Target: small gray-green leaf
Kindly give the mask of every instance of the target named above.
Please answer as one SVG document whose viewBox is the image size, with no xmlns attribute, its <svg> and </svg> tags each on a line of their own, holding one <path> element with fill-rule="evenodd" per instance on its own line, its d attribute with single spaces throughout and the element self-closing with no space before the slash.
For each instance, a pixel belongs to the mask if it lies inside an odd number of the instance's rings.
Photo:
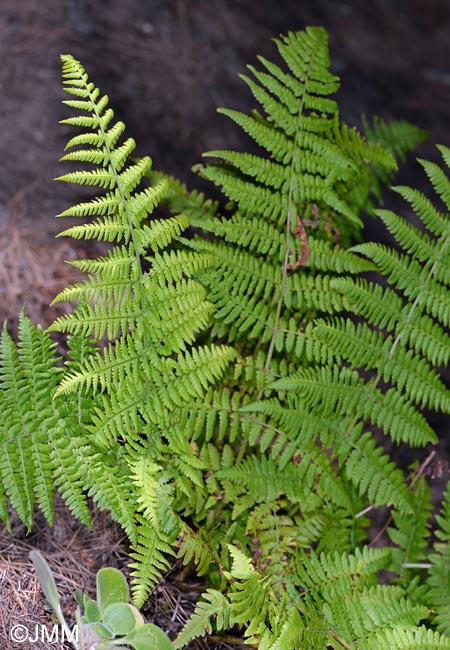
<svg viewBox="0 0 450 650">
<path fill-rule="evenodd" d="M 101 621 L 101 616 L 99 608 L 96 602 L 88 598 L 85 602 L 84 616 L 87 623 L 92 623 Z"/>
<path fill-rule="evenodd" d="M 115 636 L 125 635 L 132 631 L 136 626 L 136 619 L 134 613 L 131 608 L 127 603 L 112 603 L 104 610 L 103 619 L 103 623 L 111 629 Z"/>
<path fill-rule="evenodd" d="M 173 645 L 168 636 L 157 626 L 153 624 L 145 624 L 145 625 L 137 628 L 122 640 L 132 645 L 135 650 L 174 650 Z"/>
<path fill-rule="evenodd" d="M 96 622 L 88 625 L 88 627 L 99 639 L 103 639 L 108 640 L 113 638 L 112 630 L 105 625 L 101 622 Z"/>
<path fill-rule="evenodd" d="M 75 601 L 80 608 L 80 609 L 84 610 L 85 608 L 85 604 L 86 600 L 90 600 L 89 599 L 86 594 L 85 594 L 80 590 L 76 589 L 73 594 Z"/>
<path fill-rule="evenodd" d="M 107 567 L 99 570 L 97 574 L 97 603 L 101 613 L 103 614 L 107 606 L 113 603 L 128 603 L 129 599 L 129 589 L 125 578 L 121 572 L 115 568 Z"/>
<path fill-rule="evenodd" d="M 38 580 L 49 604 L 57 615 L 61 612 L 60 603 L 60 599 L 52 572 L 47 562 L 39 551 L 31 551 L 29 555 L 34 567 L 36 574 Z"/>
</svg>

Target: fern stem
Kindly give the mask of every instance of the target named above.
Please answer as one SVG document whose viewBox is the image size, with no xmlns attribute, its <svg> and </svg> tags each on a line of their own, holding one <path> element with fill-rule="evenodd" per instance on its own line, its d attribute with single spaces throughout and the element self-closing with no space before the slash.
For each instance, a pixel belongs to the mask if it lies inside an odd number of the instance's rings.
<svg viewBox="0 0 450 650">
<path fill-rule="evenodd" d="M 364 515 L 373 510 L 375 506 L 372 504 L 368 506 L 361 511 L 357 513 L 354 517 L 356 519 L 363 517 Z"/>
<path fill-rule="evenodd" d="M 414 473 L 414 475 L 411 481 L 411 488 L 415 484 L 418 479 L 423 475 L 426 468 L 431 462 L 436 454 L 436 450 L 432 450 L 430 453 L 417 469 Z"/>
<path fill-rule="evenodd" d="M 264 370 L 267 375 L 271 360 L 273 356 L 275 341 L 284 300 L 284 294 L 286 290 L 286 282 L 289 265 L 289 258 L 292 251 L 290 247 L 291 231 L 293 215 L 293 198 L 295 171 L 295 165 L 297 161 L 297 147 L 300 130 L 300 119 L 303 113 L 304 101 L 304 97 L 302 96 L 299 107 L 295 133 L 293 144 L 293 152 L 290 169 L 290 173 L 286 230 L 286 251 L 283 263 L 280 297 L 277 305 L 273 331 L 269 347 Z M 263 390 L 261 389 L 257 398 L 258 400 L 261 398 Z M 305 88 L 307 83 L 307 78 L 305 81 Z"/>
<path fill-rule="evenodd" d="M 354 650 L 353 646 L 348 643 L 343 639 L 335 632 L 332 630 L 328 631 L 332 637 L 344 648 L 347 650 Z"/>
<path fill-rule="evenodd" d="M 221 635 L 212 635 L 208 637 L 208 642 L 212 643 L 231 644 L 234 646 L 238 646 L 244 648 L 248 650 L 249 646 L 247 643 L 236 637 L 229 635 L 219 636 Z"/>
</svg>

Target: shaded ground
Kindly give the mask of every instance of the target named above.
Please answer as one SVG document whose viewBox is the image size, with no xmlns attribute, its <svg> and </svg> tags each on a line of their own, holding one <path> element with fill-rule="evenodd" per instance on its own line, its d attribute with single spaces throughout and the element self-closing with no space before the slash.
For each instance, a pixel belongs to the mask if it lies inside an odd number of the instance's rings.
<svg viewBox="0 0 450 650">
<path fill-rule="evenodd" d="M 198 186 L 189 170 L 205 150 L 246 146 L 238 129 L 214 112 L 217 105 L 249 110 L 252 106 L 251 96 L 238 76 L 257 55 L 274 56 L 273 35 L 319 23 L 328 29 L 334 71 L 343 78 L 339 98 L 344 119 L 357 125 L 362 114 L 409 120 L 429 132 L 429 141 L 419 149 L 422 156 L 437 159 L 433 143 L 450 144 L 450 3 L 446 0 L 376 0 L 367 3 L 356 0 L 239 0 L 102 0 L 1 0 L 0 15 L 0 323 L 7 316 L 14 331 L 14 321 L 24 302 L 33 320 L 47 325 L 61 312 L 47 306 L 55 294 L 67 283 L 72 270 L 60 264 L 62 260 L 83 254 L 74 242 L 54 241 L 53 236 L 62 226 L 52 217 L 78 198 L 77 190 L 52 182 L 64 169 L 57 163 L 68 137 L 68 128 L 56 124 L 68 114 L 61 105 L 59 53 L 69 52 L 81 60 L 94 82 L 108 95 L 119 116 L 128 124 L 128 133 L 138 141 L 138 154 L 151 154 L 156 166 Z M 66 593 L 74 587 L 93 587 L 95 571 L 108 562 L 123 567 L 126 551 L 119 531 L 99 521 L 97 531 L 107 530 L 103 539 L 77 527 L 61 510 L 56 528 L 51 531 L 39 523 L 31 538 L 26 539 L 22 526 L 14 525 L 12 535 L 0 532 L 0 638 L 16 619 L 42 616 L 42 604 L 27 556 L 30 546 L 39 546 L 50 554 Z M 158 621 L 164 612 L 166 629 L 176 629 L 193 600 L 174 586 L 161 590 L 147 612 Z M 427 185 L 415 162 L 407 164 L 400 180 L 427 189 Z M 7 648 L 28 646 L 9 644 Z"/>
</svg>

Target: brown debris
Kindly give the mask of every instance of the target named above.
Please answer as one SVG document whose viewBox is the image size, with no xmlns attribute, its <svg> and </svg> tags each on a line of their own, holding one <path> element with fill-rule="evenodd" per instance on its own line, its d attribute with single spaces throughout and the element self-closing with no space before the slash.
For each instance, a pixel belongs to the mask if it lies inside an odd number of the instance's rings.
<svg viewBox="0 0 450 650">
<path fill-rule="evenodd" d="M 299 241 L 299 246 L 296 252 L 298 256 L 296 260 L 293 264 L 288 264 L 287 269 L 294 272 L 301 266 L 305 266 L 310 256 L 310 250 L 306 230 L 304 225 L 299 216 L 296 217 L 297 221 L 296 226 L 294 230 L 294 235 Z"/>
</svg>

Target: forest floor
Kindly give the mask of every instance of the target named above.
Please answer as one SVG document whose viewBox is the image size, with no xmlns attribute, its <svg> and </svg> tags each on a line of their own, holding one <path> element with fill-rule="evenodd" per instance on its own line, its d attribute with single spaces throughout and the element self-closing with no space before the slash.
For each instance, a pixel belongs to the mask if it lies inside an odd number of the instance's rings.
<svg viewBox="0 0 450 650">
<path fill-rule="evenodd" d="M 235 0 L 104 0 L 2 0 L 0 11 L 0 322 L 7 318 L 10 331 L 15 333 L 17 316 L 24 305 L 32 320 L 46 326 L 62 313 L 64 305 L 48 307 L 53 297 L 74 278 L 72 269 L 62 261 L 86 254 L 83 245 L 53 237 L 65 227 L 53 216 L 80 199 L 77 190 L 52 180 L 65 171 L 58 161 L 68 137 L 68 128 L 57 123 L 67 115 L 61 101 L 59 54 L 68 52 L 80 59 L 94 82 L 108 94 L 118 116 L 128 124 L 128 133 L 138 141 L 138 155 L 150 153 L 156 167 L 177 176 L 194 187 L 204 187 L 189 171 L 207 149 L 242 147 L 242 134 L 215 111 L 217 105 L 249 110 L 253 100 L 238 76 L 258 54 L 274 57 L 272 37 L 313 24 L 328 28 L 333 71 L 343 79 L 339 98 L 343 119 L 358 126 L 363 115 L 410 121 L 429 133 L 429 138 L 419 149 L 420 156 L 438 160 L 434 143 L 450 144 L 450 4 L 445 0 L 372 0 L 366 3 L 355 0 Z M 38 520 L 31 537 L 16 520 L 10 533 L 0 526 L 0 645 L 7 648 L 40 649 L 39 644 L 15 644 L 9 640 L 8 631 L 16 622 L 40 620 L 43 604 L 27 555 L 31 547 L 39 547 L 50 556 L 66 600 L 73 588 L 93 588 L 95 572 L 107 563 L 123 568 L 126 564 L 126 545 L 122 534 L 99 513 L 95 533 L 79 528 L 59 503 L 53 530 Z M 182 624 L 197 595 L 197 584 L 177 584 L 175 570 L 156 592 L 145 613 L 172 632 Z M 429 190 L 419 166 L 411 159 L 400 174 L 400 181 Z M 373 224 L 368 224 L 367 232 L 376 237 Z M 445 424 L 436 422 L 445 436 Z M 444 442 L 441 460 L 447 460 Z"/>
</svg>

